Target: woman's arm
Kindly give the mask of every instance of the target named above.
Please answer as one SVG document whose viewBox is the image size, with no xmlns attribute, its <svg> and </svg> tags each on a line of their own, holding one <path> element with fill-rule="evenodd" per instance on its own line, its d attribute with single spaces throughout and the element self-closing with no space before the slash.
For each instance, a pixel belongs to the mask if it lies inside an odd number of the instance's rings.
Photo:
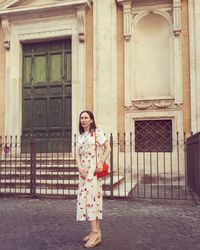
<svg viewBox="0 0 200 250">
<path fill-rule="evenodd" d="M 96 172 L 101 172 L 103 167 L 103 164 L 107 159 L 111 151 L 111 149 L 110 144 L 108 140 L 106 140 L 103 145 L 104 147 L 104 152 L 102 156 L 99 160 L 98 165 L 97 163 L 97 167 L 95 171 Z"/>
<path fill-rule="evenodd" d="M 108 140 L 106 140 L 103 145 L 104 147 L 104 152 L 100 160 L 101 162 L 105 162 L 107 159 L 111 151 L 111 149 L 110 144 Z"/>
<path fill-rule="evenodd" d="M 86 176 L 85 171 L 81 164 L 81 162 L 80 153 L 78 149 L 77 150 L 76 157 L 77 167 L 78 165 L 79 174 L 82 179 L 85 179 Z"/>
</svg>

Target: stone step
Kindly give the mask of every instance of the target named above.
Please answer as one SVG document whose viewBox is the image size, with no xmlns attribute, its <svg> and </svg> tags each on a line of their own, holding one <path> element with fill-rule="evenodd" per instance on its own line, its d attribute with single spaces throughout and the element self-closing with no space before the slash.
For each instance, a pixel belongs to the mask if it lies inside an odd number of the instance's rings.
<svg viewBox="0 0 200 250">
<path fill-rule="evenodd" d="M 69 173 L 73 172 L 78 174 L 78 168 L 76 167 L 65 167 L 61 166 L 63 167 L 36 167 L 36 174 L 49 174 L 62 173 L 66 173 L 71 174 Z M 1 168 L 0 171 L 0 175 L 4 175 L 2 174 L 9 175 L 14 175 L 18 174 L 18 175 L 22 174 L 26 174 L 30 173 L 30 167 L 22 167 L 18 168 Z"/>
<path fill-rule="evenodd" d="M 67 189 L 72 190 L 76 190 L 78 187 L 78 178 L 74 176 L 74 179 L 71 179 L 65 180 L 57 178 L 58 179 L 45 179 L 47 180 L 41 179 L 36 179 L 36 187 L 40 189 L 52 189 L 65 190 Z M 6 179 L 1 179 L 0 184 L 0 189 L 2 190 L 9 189 L 7 190 L 16 189 L 14 190 L 21 189 L 30 189 L 30 179 L 23 179 L 25 180 L 19 179 L 21 180 L 12 179 L 4 180 Z M 105 190 L 109 190 L 111 189 L 110 182 L 110 176 L 107 176 L 103 181 L 103 189 Z M 120 179 L 114 175 L 113 180 L 113 187 L 115 190 L 119 184 L 123 181 L 123 177 L 121 175 Z"/>
<path fill-rule="evenodd" d="M 36 167 L 40 167 L 38 166 L 45 167 L 49 166 L 52 167 L 56 167 L 71 166 L 77 166 L 77 164 L 73 164 L 72 162 L 68 163 L 60 162 L 59 164 L 52 162 L 54 163 L 42 163 L 38 161 L 37 163 L 36 161 Z M 27 163 L 23 163 L 17 162 L 18 163 L 11 162 L 13 163 L 6 162 L 8 163 L 4 164 L 0 162 L 0 168 L 8 168 L 12 167 L 10 168 L 21 167 L 29 167 L 31 166 L 31 162 L 27 161 Z"/>
<path fill-rule="evenodd" d="M 64 165 L 62 164 L 69 165 L 76 165 L 76 160 L 73 158 L 36 158 L 35 161 L 36 161 L 36 165 Z M 8 158 L 0 160 L 0 166 L 7 166 L 14 165 L 12 166 L 20 165 L 18 166 L 25 165 L 30 165 L 31 159 L 32 158 L 18 158 L 8 157 Z"/>
<path fill-rule="evenodd" d="M 70 180 L 73 184 L 76 180 L 76 183 L 78 183 L 78 174 L 72 174 L 70 175 L 49 175 L 51 176 L 45 175 L 36 175 L 36 183 L 46 183 L 44 184 L 51 183 L 62 183 L 69 183 Z M 15 183 L 17 184 L 30 183 L 30 175 L 21 175 L 19 176 L 15 176 L 15 178 L 1 178 L 0 182 L 1 184 L 6 183 Z M 120 185 L 123 180 L 123 177 L 122 177 L 118 180 L 114 175 L 113 181 L 113 185 Z M 110 176 L 108 176 L 104 181 L 103 179 L 103 184 L 108 185 L 111 183 Z"/>
<path fill-rule="evenodd" d="M 68 189 L 64 190 L 65 189 L 38 189 L 37 187 L 36 191 L 36 195 L 41 196 L 54 196 L 52 195 L 59 196 L 59 195 L 62 196 L 64 195 L 69 196 L 76 196 L 77 194 L 77 190 L 71 189 L 73 190 Z M 30 195 L 30 188 L 0 188 L 0 194 L 3 193 L 1 194 L 22 195 Z"/>
<path fill-rule="evenodd" d="M 38 179 L 36 181 L 36 185 L 45 184 L 78 184 L 78 181 L 75 177 L 74 179 L 64 179 L 66 180 L 61 179 L 53 180 L 54 179 L 49 180 L 51 179 L 46 180 L 42 179 L 44 180 Z M 23 180 L 6 180 L 0 181 L 0 184 L 4 185 L 5 184 L 10 184 L 8 183 L 19 185 L 30 184 L 30 179 L 25 179 Z"/>
<path fill-rule="evenodd" d="M 129 196 L 129 195 L 131 191 L 135 186 L 138 183 L 134 182 L 130 183 L 131 182 L 124 182 L 124 179 L 122 179 L 120 183 L 118 183 L 117 187 L 116 185 L 113 191 L 113 195 L 117 197 L 125 197 Z M 105 192 L 106 193 L 104 194 L 109 196 L 110 195 L 110 191 L 108 190 L 106 190 Z"/>
<path fill-rule="evenodd" d="M 62 196 L 64 195 L 68 196 L 72 196 L 76 197 L 77 195 L 78 190 L 76 189 L 43 189 L 37 188 L 36 191 L 36 197 L 37 195 L 40 196 L 60 196 L 58 195 Z M 19 194 L 26 195 L 30 195 L 30 188 L 16 188 L 18 189 L 10 188 L 0 188 L 0 193 L 9 194 L 14 194 L 21 195 Z M 111 194 L 111 191 L 109 190 L 104 190 L 103 193 L 104 197 L 108 196 L 108 198 Z M 114 190 L 114 194 L 116 197 L 116 194 Z"/>
<path fill-rule="evenodd" d="M 58 190 L 77 190 L 78 188 L 78 183 L 44 183 L 40 183 L 40 182 L 36 184 L 38 190 L 42 189 L 47 190 L 45 189 L 51 190 L 55 189 Z M 4 188 L 9 189 L 30 189 L 30 183 L 18 183 L 20 184 L 14 183 L 0 183 L 0 189 L 2 189 L 3 191 Z M 103 189 L 106 190 L 110 190 L 110 185 L 104 184 L 103 185 Z"/>
<path fill-rule="evenodd" d="M 56 174 L 48 173 L 50 174 L 45 173 L 41 174 L 42 173 L 37 173 L 36 175 L 36 179 L 41 180 L 72 180 L 77 179 L 78 181 L 78 174 L 77 174 L 69 173 L 71 174 L 65 173 L 66 174 L 60 173 L 54 173 Z M 30 174 L 26 174 L 28 173 L 24 174 L 16 174 L 8 175 L 10 174 L 2 175 L 1 173 L 1 179 L 0 181 L 1 183 L 5 181 L 6 182 L 16 182 L 20 183 L 21 182 L 19 181 L 24 182 L 24 180 L 30 180 Z"/>
<path fill-rule="evenodd" d="M 37 189 L 65 189 L 63 190 L 67 189 L 74 190 L 78 188 L 78 184 L 76 182 L 75 184 L 69 183 L 64 183 L 66 184 L 60 183 L 46 183 L 37 183 Z M 14 183 L 8 182 L 10 183 L 0 183 L 0 189 L 29 189 L 30 191 L 30 182 L 20 183 Z"/>
</svg>

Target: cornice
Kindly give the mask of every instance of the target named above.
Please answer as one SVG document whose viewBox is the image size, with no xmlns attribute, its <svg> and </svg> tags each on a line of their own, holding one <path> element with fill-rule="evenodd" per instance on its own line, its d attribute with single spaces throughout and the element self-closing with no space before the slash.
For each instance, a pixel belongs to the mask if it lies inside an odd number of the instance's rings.
<svg viewBox="0 0 200 250">
<path fill-rule="evenodd" d="M 69 0 L 69 1 L 45 4 L 44 4 L 40 6 L 22 6 L 12 7 L 12 5 L 19 1 L 8 1 L 1 5 L 0 6 L 0 16 L 7 16 L 15 14 L 19 14 L 38 11 L 44 10 L 46 11 L 54 9 L 73 8 L 78 8 L 82 7 L 87 8 L 91 7 L 92 0 Z"/>
</svg>

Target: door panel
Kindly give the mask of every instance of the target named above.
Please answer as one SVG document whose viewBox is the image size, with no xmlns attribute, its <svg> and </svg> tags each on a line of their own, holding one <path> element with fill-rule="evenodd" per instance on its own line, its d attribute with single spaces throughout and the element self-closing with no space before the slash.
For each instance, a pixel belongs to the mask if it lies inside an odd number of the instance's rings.
<svg viewBox="0 0 200 250">
<path fill-rule="evenodd" d="M 31 114 L 31 100 L 24 100 L 23 103 L 23 113 L 22 115 L 24 119 L 23 121 L 25 123 L 23 124 L 24 126 L 27 130 L 31 130 L 32 117 Z"/>
<path fill-rule="evenodd" d="M 42 128 L 44 130 L 48 129 L 47 128 L 47 100 L 37 99 L 33 101 L 33 127 L 35 131 Z"/>
<path fill-rule="evenodd" d="M 63 58 L 62 54 L 51 54 L 50 57 L 50 82 L 61 82 L 62 80 L 62 64 L 63 64 L 62 62 Z"/>
<path fill-rule="evenodd" d="M 63 40 L 59 41 L 54 41 L 29 44 L 23 44 L 23 101 L 22 107 L 23 112 L 22 130 L 23 128 L 22 135 L 23 139 L 27 138 L 31 135 L 35 135 L 37 142 L 37 151 L 40 152 L 51 151 L 58 150 L 58 146 L 51 146 L 60 142 L 65 144 L 65 149 L 70 152 L 71 148 L 71 67 L 71 40 Z"/>
<path fill-rule="evenodd" d="M 25 57 L 24 58 L 24 70 L 23 68 L 24 72 L 24 82 L 27 84 L 31 84 L 31 63 L 32 65 L 31 59 L 32 61 L 31 56 L 27 56 Z"/>
<path fill-rule="evenodd" d="M 66 74 L 65 75 L 65 80 L 66 82 L 71 81 L 72 70 L 71 65 L 72 65 L 71 60 L 71 53 L 67 52 L 66 54 L 65 52 L 65 70 Z"/>
<path fill-rule="evenodd" d="M 46 83 L 47 81 L 47 60 L 46 55 L 38 55 L 34 57 L 33 65 L 34 65 L 33 81 L 34 85 L 36 83 Z"/>
<path fill-rule="evenodd" d="M 50 98 L 50 102 L 49 106 L 51 111 L 50 113 L 49 120 L 49 126 L 52 128 L 62 128 L 63 121 L 62 116 L 63 118 L 63 100 L 60 98 Z"/>
<path fill-rule="evenodd" d="M 70 116 L 71 104 L 71 97 L 67 97 L 69 98 L 65 98 L 64 103 L 64 123 L 65 123 L 67 128 L 69 129 L 71 127 L 71 123 L 69 119 L 67 118 Z"/>
</svg>

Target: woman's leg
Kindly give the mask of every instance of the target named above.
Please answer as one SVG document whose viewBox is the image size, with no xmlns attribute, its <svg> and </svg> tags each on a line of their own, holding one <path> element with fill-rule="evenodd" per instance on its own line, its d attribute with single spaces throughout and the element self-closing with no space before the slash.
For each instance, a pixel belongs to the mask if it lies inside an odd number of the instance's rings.
<svg viewBox="0 0 200 250">
<path fill-rule="evenodd" d="M 89 238 L 86 244 L 85 243 L 85 247 L 89 248 L 94 246 L 101 242 L 101 239 L 99 237 L 99 233 L 97 225 L 97 220 L 93 220 L 95 221 L 90 221 L 90 230 L 91 230 Z"/>
<path fill-rule="evenodd" d="M 100 221 L 98 218 L 96 220 L 98 233 L 100 241 L 102 239 L 101 234 Z"/>
<path fill-rule="evenodd" d="M 98 220 L 93 220 L 95 221 L 90 221 L 90 226 L 91 232 L 95 232 L 94 233 L 98 232 L 97 221 Z"/>
<path fill-rule="evenodd" d="M 99 232 L 100 228 L 100 222 L 98 218 L 96 220 L 97 229 Z"/>
<path fill-rule="evenodd" d="M 100 222 L 98 218 L 96 220 L 96 224 L 95 226 L 95 221 L 91 222 L 90 228 L 90 232 L 88 236 L 87 234 L 87 236 L 83 238 L 83 241 L 88 241 L 91 233 L 92 233 L 93 229 L 95 232 L 97 229 L 100 239 L 101 237 L 101 235 Z"/>
</svg>

